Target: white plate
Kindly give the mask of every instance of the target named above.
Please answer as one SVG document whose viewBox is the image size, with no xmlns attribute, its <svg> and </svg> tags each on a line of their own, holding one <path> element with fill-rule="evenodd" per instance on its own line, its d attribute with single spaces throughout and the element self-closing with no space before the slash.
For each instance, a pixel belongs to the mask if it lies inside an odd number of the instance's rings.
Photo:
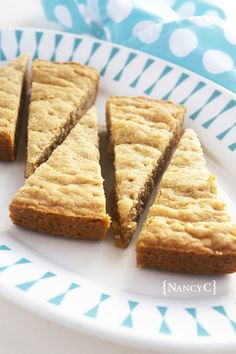
<svg viewBox="0 0 236 354">
<path fill-rule="evenodd" d="M 23 183 L 24 160 L 21 156 L 15 163 L 0 163 L 0 291 L 3 296 L 39 314 L 73 328 L 106 340 L 119 342 L 128 345 L 165 352 L 195 352 L 211 350 L 218 353 L 227 352 L 235 353 L 236 348 L 236 303 L 235 275 L 210 277 L 206 276 L 190 276 L 144 269 L 140 270 L 135 267 L 135 241 L 125 250 L 115 248 L 109 238 L 103 242 L 90 242 L 61 239 L 14 227 L 8 216 L 8 206 L 15 192 Z M 2 29 L 0 33 L 0 58 L 1 64 L 21 53 L 30 52 L 33 58 L 37 57 L 61 61 L 75 60 L 98 68 L 102 76 L 100 93 L 97 102 L 100 113 L 101 124 L 104 123 L 104 100 L 110 95 L 148 95 L 152 97 L 160 97 L 183 103 L 189 108 L 185 126 L 194 128 L 199 135 L 204 146 L 210 168 L 218 177 L 223 196 L 229 204 L 232 214 L 236 215 L 234 203 L 236 199 L 235 185 L 236 171 L 236 106 L 235 95 L 207 80 L 178 66 L 130 49 L 91 38 L 56 32 L 30 29 Z M 109 180 L 109 169 L 108 156 L 104 152 L 102 158 L 107 167 L 104 172 L 105 178 Z M 195 287 L 188 291 L 190 284 L 206 285 L 199 293 Z M 180 285 L 174 293 L 173 287 Z M 170 282 L 172 288 L 167 287 Z"/>
</svg>

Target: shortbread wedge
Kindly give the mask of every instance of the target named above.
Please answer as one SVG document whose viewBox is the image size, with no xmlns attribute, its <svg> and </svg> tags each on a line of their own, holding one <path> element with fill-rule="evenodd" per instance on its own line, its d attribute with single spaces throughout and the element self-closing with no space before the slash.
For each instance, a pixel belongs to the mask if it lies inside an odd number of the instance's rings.
<svg viewBox="0 0 236 354">
<path fill-rule="evenodd" d="M 24 54 L 10 61 L 6 66 L 0 67 L 0 160 L 10 161 L 16 159 L 18 137 L 19 133 L 19 128 L 22 112 L 23 102 L 26 91 L 26 86 L 27 68 L 29 59 L 28 55 Z"/>
<path fill-rule="evenodd" d="M 26 177 L 30 176 L 40 164 L 46 161 L 52 152 L 64 139 L 72 128 L 94 103 L 97 95 L 99 80 L 99 75 L 97 70 L 81 64 L 73 62 L 67 62 L 63 63 L 57 62 L 49 62 L 42 60 L 34 60 L 32 67 L 32 88 L 28 122 L 28 141 L 27 154 Z"/>
<path fill-rule="evenodd" d="M 25 184 L 16 194 L 10 206 L 10 215 L 13 223 L 19 226 L 50 234 L 73 238 L 94 239 L 103 239 L 109 226 L 110 219 L 106 212 L 106 205 L 101 172 L 99 161 L 99 151 L 98 126 L 96 109 L 93 106 L 80 120 L 72 130 L 62 144 L 55 149 L 47 161 L 39 166 L 35 172 L 27 180 Z"/>
<path fill-rule="evenodd" d="M 138 218 L 142 212 L 144 203 L 148 198 L 154 186 L 154 182 L 158 176 L 160 176 L 171 151 L 179 139 L 183 121 L 186 109 L 183 106 L 166 101 L 149 99 L 145 97 L 111 97 L 107 102 L 106 111 L 107 124 L 111 149 L 114 155 L 115 180 L 116 184 L 115 191 L 116 205 L 115 220 L 113 223 L 115 242 L 118 247 L 127 247 L 137 226 Z"/>
<path fill-rule="evenodd" d="M 218 196 L 216 178 L 208 171 L 199 140 L 195 132 L 188 128 L 182 137 L 171 162 L 163 177 L 154 203 L 150 209 L 146 220 L 138 239 L 136 248 L 137 254 L 137 266 L 142 267 L 153 267 L 163 270 L 204 274 L 224 274 L 236 271 L 236 226 L 232 222 L 225 205 Z"/>
</svg>

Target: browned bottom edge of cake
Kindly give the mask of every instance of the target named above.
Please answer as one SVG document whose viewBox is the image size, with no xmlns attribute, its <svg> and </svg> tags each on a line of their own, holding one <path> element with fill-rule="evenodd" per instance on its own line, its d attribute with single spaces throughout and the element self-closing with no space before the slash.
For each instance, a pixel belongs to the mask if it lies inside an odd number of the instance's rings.
<svg viewBox="0 0 236 354">
<path fill-rule="evenodd" d="M 193 252 L 189 252 L 187 253 L 175 250 L 166 250 L 162 248 L 158 249 L 143 249 L 137 244 L 136 250 L 137 254 L 137 266 L 139 267 L 156 268 L 160 270 L 175 272 L 185 273 L 200 274 L 211 275 L 216 274 L 221 275 L 236 272 L 236 255 L 228 254 L 217 255 L 211 254 L 197 254 Z"/>
<path fill-rule="evenodd" d="M 14 137 L 12 137 L 9 133 L 5 132 L 0 132 L 0 160 L 5 161 L 12 161 L 16 159 L 17 152 L 21 126 L 22 116 L 24 111 L 24 107 L 26 110 L 28 105 L 27 93 L 29 85 L 29 83 L 28 70 L 25 75 L 20 100 L 19 110 L 18 111 Z"/>
<path fill-rule="evenodd" d="M 91 95 L 89 100 L 84 102 L 80 107 L 80 110 L 78 110 L 74 112 L 70 115 L 69 120 L 64 126 L 62 130 L 62 134 L 55 139 L 51 146 L 46 149 L 44 155 L 33 164 L 27 162 L 26 167 L 25 173 L 25 177 L 27 178 L 43 163 L 48 160 L 54 149 L 63 142 L 68 135 L 72 129 L 87 112 L 89 109 L 94 103 L 96 99 L 97 93 L 97 88 Z"/>
<path fill-rule="evenodd" d="M 126 248 L 129 244 L 131 240 L 137 226 L 137 223 L 145 207 L 145 205 L 148 201 L 157 181 L 159 180 L 162 175 L 170 157 L 172 151 L 176 144 L 176 139 L 174 139 L 167 149 L 165 155 L 159 161 L 158 165 L 154 170 L 152 174 L 147 181 L 145 186 L 143 190 L 138 197 L 138 201 L 133 210 L 131 214 L 127 216 L 127 223 L 131 222 L 135 222 L 136 224 L 135 228 L 129 229 L 121 226 L 116 208 L 114 208 L 114 213 L 113 217 L 115 221 L 115 234 L 117 235 L 115 238 L 115 246 L 122 248 Z M 115 205 L 117 208 L 117 200 Z"/>
<path fill-rule="evenodd" d="M 12 161 L 15 159 L 14 144 L 10 135 L 11 134 L 9 134 L 5 132 L 0 132 L 0 160 L 5 161 Z"/>
<path fill-rule="evenodd" d="M 101 240 L 105 238 L 107 229 L 108 229 L 110 221 L 108 216 L 104 216 L 104 218 L 76 217 L 77 216 L 60 215 L 49 211 L 47 212 L 37 210 L 31 207 L 23 207 L 25 206 L 10 204 L 10 216 L 14 224 L 21 227 L 38 231 L 44 233 L 70 238 L 86 239 L 97 240 Z"/>
</svg>

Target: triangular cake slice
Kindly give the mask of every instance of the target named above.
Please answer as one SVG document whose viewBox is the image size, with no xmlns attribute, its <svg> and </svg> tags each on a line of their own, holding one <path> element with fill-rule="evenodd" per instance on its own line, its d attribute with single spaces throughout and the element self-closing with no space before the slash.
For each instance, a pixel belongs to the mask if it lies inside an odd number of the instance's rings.
<svg viewBox="0 0 236 354">
<path fill-rule="evenodd" d="M 137 242 L 137 265 L 143 267 L 152 267 L 170 271 L 185 272 L 205 274 L 222 274 L 236 271 L 236 226 L 232 222 L 225 205 L 219 198 L 217 190 L 216 178 L 208 171 L 201 146 L 196 134 L 193 130 L 187 129 L 182 137 L 171 162 L 163 177 L 155 200 L 150 210 Z"/>
<path fill-rule="evenodd" d="M 26 89 L 26 80 L 27 68 L 29 59 L 29 55 L 21 55 L 8 63 L 5 67 L 0 67 L 0 160 L 14 160 L 16 156 L 19 125 L 21 117 L 24 97 Z"/>
<path fill-rule="evenodd" d="M 106 206 L 103 183 L 99 161 L 99 144 L 97 114 L 96 110 L 93 106 L 80 120 L 72 130 L 62 144 L 55 149 L 48 160 L 39 167 L 27 180 L 25 184 L 16 194 L 10 206 L 10 215 L 13 223 L 19 226 L 61 236 L 68 237 L 90 239 L 103 239 L 109 226 L 110 219 L 106 212 Z"/>
<path fill-rule="evenodd" d="M 185 113 L 185 109 L 183 106 L 166 101 L 149 99 L 145 97 L 111 97 L 107 102 L 106 109 L 107 123 L 111 148 L 114 153 L 115 180 L 116 184 L 115 191 L 117 206 L 115 220 L 113 224 L 116 245 L 120 247 L 126 247 L 130 242 L 137 225 L 137 220 L 143 209 L 143 205 L 148 198 L 153 188 L 155 179 L 162 173 L 163 168 L 171 150 L 179 139 Z"/>
<path fill-rule="evenodd" d="M 28 143 L 27 154 L 26 177 L 30 176 L 41 163 L 47 160 L 51 153 L 64 139 L 72 128 L 93 104 L 96 98 L 98 89 L 99 77 L 97 70 L 81 64 L 73 62 L 67 62 L 63 63 L 57 62 L 50 62 L 42 60 L 34 60 L 32 67 L 32 88 L 28 122 Z"/>
</svg>

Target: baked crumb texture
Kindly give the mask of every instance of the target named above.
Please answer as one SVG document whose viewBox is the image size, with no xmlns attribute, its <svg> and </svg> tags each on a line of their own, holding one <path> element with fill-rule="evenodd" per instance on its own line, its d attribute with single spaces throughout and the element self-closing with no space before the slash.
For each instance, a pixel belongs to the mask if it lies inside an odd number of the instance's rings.
<svg viewBox="0 0 236 354">
<path fill-rule="evenodd" d="M 10 215 L 13 223 L 19 226 L 40 231 L 48 234 L 52 234 L 66 237 L 90 239 L 103 239 L 110 224 L 110 219 L 106 212 L 106 205 L 101 172 L 99 161 L 99 146 L 97 112 L 94 106 L 80 120 L 72 130 L 62 144 L 56 148 L 47 161 L 39 166 L 37 170 L 27 180 L 24 187 L 19 190 L 15 196 L 10 206 Z"/>
<path fill-rule="evenodd" d="M 97 70 L 81 64 L 73 62 L 67 62 L 63 63 L 40 60 L 34 60 L 32 67 L 32 87 L 28 121 L 28 139 L 26 173 L 26 177 L 30 176 L 40 164 L 46 161 L 53 151 L 64 139 L 78 121 L 94 103 L 97 95 L 99 80 L 99 74 Z"/>
<path fill-rule="evenodd" d="M 8 161 L 15 160 L 17 151 L 18 131 L 22 113 L 22 109 L 24 97 L 26 89 L 26 76 L 29 57 L 28 55 L 22 55 L 11 61 L 5 66 L 0 68 L 0 160 L 6 160 Z"/>
<path fill-rule="evenodd" d="M 224 274 L 236 271 L 236 226 L 232 222 L 225 205 L 218 197 L 216 179 L 207 169 L 200 143 L 195 132 L 188 128 L 182 137 L 171 162 L 162 180 L 154 203 L 150 209 L 145 223 L 139 236 L 136 248 L 137 254 L 137 266 L 142 267 L 149 267 L 172 271 L 205 274 Z"/>
<path fill-rule="evenodd" d="M 107 127 L 109 132 L 110 148 L 114 157 L 114 161 L 116 189 L 116 202 L 115 221 L 112 223 L 115 236 L 115 244 L 119 247 L 127 247 L 137 226 L 137 220 L 143 210 L 143 206 L 150 194 L 154 186 L 154 182 L 161 173 L 171 150 L 178 141 L 181 133 L 184 116 L 186 111 L 184 107 L 168 101 L 158 100 L 154 100 L 143 97 L 112 97 L 107 101 L 106 108 Z"/>
</svg>

